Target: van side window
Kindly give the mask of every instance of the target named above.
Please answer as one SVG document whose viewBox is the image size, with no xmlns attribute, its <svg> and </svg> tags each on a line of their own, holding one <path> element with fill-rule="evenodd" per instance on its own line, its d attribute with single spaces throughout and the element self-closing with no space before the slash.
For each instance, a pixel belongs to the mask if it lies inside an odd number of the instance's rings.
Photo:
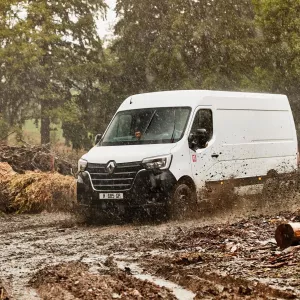
<svg viewBox="0 0 300 300">
<path fill-rule="evenodd" d="M 206 129 L 209 139 L 210 141 L 213 135 L 213 117 L 212 110 L 208 109 L 201 109 L 197 112 L 192 128 L 191 133 L 196 133 L 198 129 Z"/>
</svg>

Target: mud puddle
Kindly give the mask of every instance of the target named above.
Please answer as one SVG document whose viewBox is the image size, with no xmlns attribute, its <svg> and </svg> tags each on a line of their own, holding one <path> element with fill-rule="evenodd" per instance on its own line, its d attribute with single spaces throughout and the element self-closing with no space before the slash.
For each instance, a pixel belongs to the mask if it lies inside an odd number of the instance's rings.
<svg viewBox="0 0 300 300">
<path fill-rule="evenodd" d="M 0 281 L 7 283 L 9 296 L 15 299 L 102 299 L 100 294 L 108 292 L 106 299 L 117 299 L 129 295 L 135 299 L 141 295 L 148 299 L 165 295 L 166 299 L 233 299 L 296 299 L 300 299 L 300 259 L 296 252 L 288 263 L 279 268 L 272 266 L 273 262 L 284 257 L 285 253 L 277 248 L 273 239 L 276 225 L 287 220 L 295 220 L 296 214 L 287 213 L 278 215 L 264 216 L 231 219 L 201 221 L 173 222 L 157 225 L 139 225 L 92 227 L 76 225 L 69 215 L 46 214 L 35 216 L 0 217 L 0 238 L 2 242 L 0 261 Z M 45 282 L 49 283 L 50 289 L 41 282 L 33 281 L 37 274 L 42 274 Z M 81 282 L 82 271 L 93 284 L 89 288 L 88 281 Z M 103 284 L 108 286 L 104 291 L 100 290 Z M 85 294 L 80 294 L 79 285 Z"/>
</svg>

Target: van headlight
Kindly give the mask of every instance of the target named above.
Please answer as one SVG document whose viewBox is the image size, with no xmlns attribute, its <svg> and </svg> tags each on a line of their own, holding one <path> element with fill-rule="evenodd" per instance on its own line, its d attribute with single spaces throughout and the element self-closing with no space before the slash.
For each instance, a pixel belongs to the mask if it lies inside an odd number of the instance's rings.
<svg viewBox="0 0 300 300">
<path fill-rule="evenodd" d="M 163 156 L 151 158 L 144 159 L 142 162 L 143 166 L 148 170 L 158 169 L 163 170 L 169 169 L 172 161 L 172 156 L 171 154 L 169 155 Z"/>
<path fill-rule="evenodd" d="M 78 172 L 84 172 L 87 166 L 88 162 L 88 161 L 83 159 L 79 159 L 78 164 Z"/>
</svg>

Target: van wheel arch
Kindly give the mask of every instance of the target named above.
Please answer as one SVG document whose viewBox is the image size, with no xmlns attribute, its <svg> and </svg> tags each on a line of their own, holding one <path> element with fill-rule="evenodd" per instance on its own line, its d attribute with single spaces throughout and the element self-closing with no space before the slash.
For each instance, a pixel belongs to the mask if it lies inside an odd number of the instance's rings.
<svg viewBox="0 0 300 300">
<path fill-rule="evenodd" d="M 191 177 L 187 176 L 184 176 L 182 177 L 178 180 L 177 185 L 180 184 L 185 184 L 189 186 L 193 191 L 194 192 L 196 192 L 196 186 L 193 179 Z"/>
<path fill-rule="evenodd" d="M 279 176 L 278 172 L 274 169 L 272 169 L 268 171 L 267 174 L 267 178 L 275 178 Z"/>
</svg>

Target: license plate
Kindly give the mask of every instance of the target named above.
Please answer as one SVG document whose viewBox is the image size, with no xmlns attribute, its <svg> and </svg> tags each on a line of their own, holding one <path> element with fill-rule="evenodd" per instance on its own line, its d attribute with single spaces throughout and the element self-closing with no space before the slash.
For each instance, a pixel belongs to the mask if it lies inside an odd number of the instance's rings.
<svg viewBox="0 0 300 300">
<path fill-rule="evenodd" d="M 117 200 L 124 199 L 124 197 L 123 193 L 100 193 L 100 199 L 103 200 Z"/>
</svg>

